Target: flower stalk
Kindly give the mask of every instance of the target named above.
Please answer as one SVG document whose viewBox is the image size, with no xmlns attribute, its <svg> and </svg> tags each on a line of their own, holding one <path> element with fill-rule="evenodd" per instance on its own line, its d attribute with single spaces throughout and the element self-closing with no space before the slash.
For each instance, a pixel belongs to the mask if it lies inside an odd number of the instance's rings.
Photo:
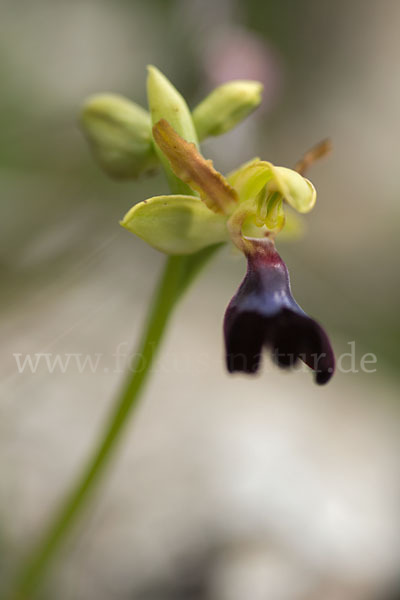
<svg viewBox="0 0 400 600">
<path fill-rule="evenodd" d="M 142 390 L 155 359 L 168 322 L 178 299 L 182 294 L 186 286 L 185 277 L 185 258 L 177 257 L 168 257 L 165 265 L 138 351 L 136 362 L 132 367 L 132 372 L 125 381 L 105 429 L 88 464 L 53 519 L 47 531 L 27 562 L 17 580 L 16 588 L 8 598 L 18 600 L 32 597 L 37 590 L 59 548 L 77 519 L 81 514 L 111 458 L 118 444 L 130 414 L 136 407 Z"/>
</svg>

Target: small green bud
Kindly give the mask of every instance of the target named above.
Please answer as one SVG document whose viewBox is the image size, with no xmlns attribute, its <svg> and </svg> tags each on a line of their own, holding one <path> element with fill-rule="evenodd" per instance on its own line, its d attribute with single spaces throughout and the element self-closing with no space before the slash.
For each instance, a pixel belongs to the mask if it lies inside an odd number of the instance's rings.
<svg viewBox="0 0 400 600">
<path fill-rule="evenodd" d="M 165 76 L 155 66 L 149 66 L 147 84 L 148 103 L 151 115 L 151 119 L 153 126 L 163 118 L 167 121 L 178 135 L 188 142 L 193 142 L 198 148 L 198 140 L 192 117 L 186 102 L 182 96 Z M 173 174 L 168 159 L 157 145 L 155 149 L 159 158 L 162 163 L 172 190 L 178 194 L 190 195 L 194 193 L 190 188 Z"/>
<path fill-rule="evenodd" d="M 217 136 L 225 133 L 234 127 L 241 121 L 247 117 L 260 104 L 263 85 L 256 81 L 236 80 L 222 85 L 218 87 L 205 98 L 193 111 L 193 119 L 196 129 L 200 141 L 209 136 Z"/>
<path fill-rule="evenodd" d="M 85 103 L 82 110 L 80 122 L 84 133 L 89 143 L 95 158 L 102 168 L 111 176 L 117 178 L 135 178 L 144 173 L 155 168 L 158 162 L 153 146 L 151 132 L 151 122 L 149 113 L 138 105 L 121 96 L 113 94 L 101 94 L 89 98 Z"/>
<path fill-rule="evenodd" d="M 216 214 L 209 210 L 200 199 L 192 196 L 176 195 L 154 197 L 134 205 L 121 222 L 122 226 L 138 236 L 155 248 L 167 254 L 191 254 L 211 245 L 229 240 L 225 216 Z"/>
<path fill-rule="evenodd" d="M 159 120 L 164 119 L 168 122 L 175 131 L 179 135 L 188 142 L 191 142 L 198 146 L 198 140 L 192 117 L 186 102 L 182 96 L 165 76 L 155 67 L 150 65 L 148 69 L 147 90 L 149 107 L 151 115 L 152 125 L 156 124 Z"/>
</svg>

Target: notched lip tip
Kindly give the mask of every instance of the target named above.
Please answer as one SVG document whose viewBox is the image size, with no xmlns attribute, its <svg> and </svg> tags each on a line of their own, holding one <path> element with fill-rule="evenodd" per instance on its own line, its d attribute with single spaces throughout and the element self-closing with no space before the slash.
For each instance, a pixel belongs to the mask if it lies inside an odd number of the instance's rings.
<svg viewBox="0 0 400 600">
<path fill-rule="evenodd" d="M 315 377 L 315 381 L 317 385 L 324 385 L 328 383 L 332 377 L 334 373 L 334 368 L 330 367 L 325 371 L 316 372 Z"/>
<path fill-rule="evenodd" d="M 243 366 L 239 366 L 231 364 L 228 362 L 226 365 L 227 371 L 231 374 L 239 373 L 247 375 L 256 375 L 259 370 L 259 365 L 258 365 L 253 368 L 244 368 Z"/>
</svg>

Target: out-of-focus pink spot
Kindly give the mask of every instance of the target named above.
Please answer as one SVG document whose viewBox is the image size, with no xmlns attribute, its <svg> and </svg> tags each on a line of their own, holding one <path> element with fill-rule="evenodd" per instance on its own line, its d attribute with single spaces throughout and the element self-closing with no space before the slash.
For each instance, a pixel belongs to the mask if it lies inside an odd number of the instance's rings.
<svg viewBox="0 0 400 600">
<path fill-rule="evenodd" d="M 277 52 L 267 41 L 253 33 L 244 30 L 230 28 L 213 36 L 207 40 L 207 47 L 204 53 L 204 63 L 206 74 L 212 87 L 233 79 L 251 79 L 261 81 L 264 86 L 262 108 L 267 111 L 276 102 L 282 87 L 283 76 L 280 57 Z"/>
</svg>

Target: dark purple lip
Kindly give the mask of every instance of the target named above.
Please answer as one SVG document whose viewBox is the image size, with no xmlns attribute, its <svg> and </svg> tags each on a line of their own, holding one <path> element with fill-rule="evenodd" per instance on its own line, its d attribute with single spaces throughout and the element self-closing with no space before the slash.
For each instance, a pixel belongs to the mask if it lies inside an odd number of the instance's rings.
<svg viewBox="0 0 400 600">
<path fill-rule="evenodd" d="M 265 239 L 251 239 L 251 249 L 247 255 L 248 263 L 247 273 L 237 292 L 229 304 L 224 317 L 224 331 L 227 367 L 229 372 L 255 373 L 259 369 L 263 347 L 269 348 L 277 365 L 282 368 L 291 368 L 301 359 L 315 372 L 316 383 L 321 384 L 327 383 L 333 374 L 335 367 L 335 358 L 329 339 L 323 328 L 303 311 L 293 298 L 290 287 L 289 273 L 285 264 L 277 252 L 273 241 Z"/>
</svg>

